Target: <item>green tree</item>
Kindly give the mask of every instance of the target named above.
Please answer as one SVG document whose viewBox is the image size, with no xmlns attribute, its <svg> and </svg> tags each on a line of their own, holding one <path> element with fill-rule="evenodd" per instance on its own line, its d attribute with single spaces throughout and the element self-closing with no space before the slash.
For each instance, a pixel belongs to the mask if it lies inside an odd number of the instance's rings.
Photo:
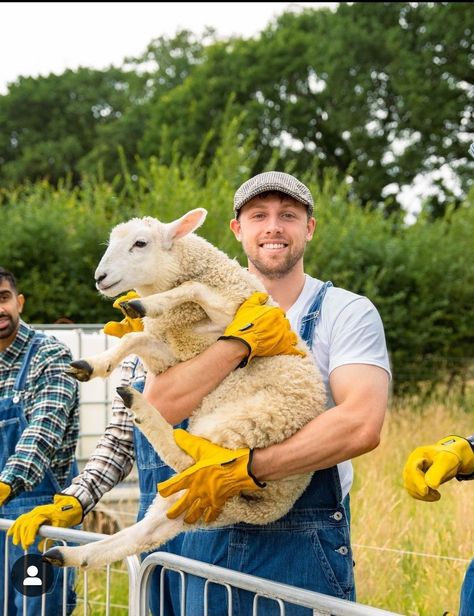
<svg viewBox="0 0 474 616">
<path fill-rule="evenodd" d="M 474 16 L 469 3 L 341 3 L 337 11 L 307 9 L 300 13 L 286 13 L 253 40 L 232 39 L 207 45 L 202 63 L 197 63 L 183 82 L 150 103 L 150 114 L 139 152 L 146 156 L 157 153 L 165 136 L 181 152 L 191 156 L 202 150 L 203 138 L 212 130 L 218 135 L 228 98 L 233 94 L 235 113 L 246 111 L 242 132 L 258 132 L 256 171 L 266 167 L 277 146 L 281 155 L 273 163 L 281 167 L 290 164 L 300 173 L 310 170 L 315 173 L 327 166 L 338 169 L 342 177 L 348 173 L 354 178 L 353 189 L 363 202 L 381 203 L 389 186 L 395 193 L 418 174 L 436 170 L 447 163 L 459 174 L 465 193 L 472 183 L 472 164 L 467 159 L 466 146 L 470 133 L 469 119 L 472 113 L 472 67 Z M 206 143 L 207 153 L 203 160 L 209 163 L 217 146 L 215 137 Z M 449 196 L 449 187 L 440 185 L 441 193 Z M 387 207 L 394 207 L 393 199 L 387 199 Z"/>
<path fill-rule="evenodd" d="M 138 96 L 143 78 L 138 77 L 135 73 L 113 68 L 104 71 L 87 69 L 69 70 L 62 74 L 36 78 L 21 78 L 9 87 L 8 93 L 0 97 L 0 124 L 2 128 L 0 135 L 0 184 L 4 186 L 17 184 L 23 181 L 47 178 L 53 182 L 68 176 L 77 182 L 79 178 L 78 164 L 82 157 L 90 152 L 98 138 L 98 128 L 107 125 L 123 116 Z"/>
</svg>

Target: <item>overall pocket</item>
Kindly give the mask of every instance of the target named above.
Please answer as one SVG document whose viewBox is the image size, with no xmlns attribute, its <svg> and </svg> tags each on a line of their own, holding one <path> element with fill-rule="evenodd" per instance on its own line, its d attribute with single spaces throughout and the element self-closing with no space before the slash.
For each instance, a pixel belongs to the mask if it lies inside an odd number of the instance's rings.
<svg viewBox="0 0 474 616">
<path fill-rule="evenodd" d="M 350 599 L 354 591 L 353 562 L 349 531 L 347 526 L 321 526 L 311 530 L 310 534 L 312 547 L 317 559 L 321 573 L 324 577 L 328 586 L 331 591 L 326 593 L 346 600 Z"/>
</svg>

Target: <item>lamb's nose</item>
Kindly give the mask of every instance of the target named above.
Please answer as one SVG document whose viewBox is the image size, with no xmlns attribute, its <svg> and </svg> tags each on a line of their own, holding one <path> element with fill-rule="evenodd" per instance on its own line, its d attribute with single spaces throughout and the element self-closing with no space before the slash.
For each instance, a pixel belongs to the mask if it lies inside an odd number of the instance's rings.
<svg viewBox="0 0 474 616">
<path fill-rule="evenodd" d="M 96 284 L 100 284 L 107 276 L 106 272 L 95 279 Z"/>
</svg>

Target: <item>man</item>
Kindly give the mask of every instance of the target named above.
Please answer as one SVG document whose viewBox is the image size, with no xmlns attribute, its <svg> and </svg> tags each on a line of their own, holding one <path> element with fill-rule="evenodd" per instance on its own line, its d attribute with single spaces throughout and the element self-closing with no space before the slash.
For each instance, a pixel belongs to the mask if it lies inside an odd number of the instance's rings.
<svg viewBox="0 0 474 616">
<path fill-rule="evenodd" d="M 237 240 L 241 242 L 248 259 L 248 269 L 262 280 L 267 290 L 285 311 L 294 330 L 299 332 L 311 348 L 327 389 L 328 409 L 284 442 L 249 453 L 248 474 L 260 483 L 308 471 L 316 471 L 311 484 L 286 517 L 265 527 L 240 524 L 226 529 L 198 531 L 184 535 L 181 555 L 346 599 L 355 598 L 352 556 L 349 535 L 349 494 L 353 474 L 350 459 L 374 449 L 378 444 L 387 403 L 390 371 L 382 323 L 375 308 L 368 299 L 312 278 L 304 273 L 303 259 L 306 243 L 312 239 L 316 224 L 313 215 L 313 198 L 307 187 L 291 175 L 279 172 L 266 172 L 248 180 L 234 194 L 234 218 L 229 225 Z M 172 425 L 189 416 L 207 394 L 244 360 L 249 351 L 238 341 L 225 336 L 186 366 L 177 365 L 155 378 L 148 377 L 144 394 Z M 195 466 L 159 486 L 160 494 L 167 496 L 184 488 L 188 491 L 168 513 L 170 518 L 184 513 L 185 520 L 194 521 L 204 514 L 208 520 L 229 497 L 239 493 L 242 480 L 242 464 L 235 465 L 234 477 L 229 471 L 234 467 L 225 466 L 225 476 L 220 476 L 221 466 L 206 459 L 206 440 L 188 435 L 178 443 L 188 453 L 199 451 Z M 197 579 L 188 584 L 187 595 L 190 608 L 202 602 L 202 584 Z M 247 592 L 234 593 L 234 613 L 250 613 L 252 604 Z M 212 613 L 227 613 L 225 594 L 215 592 Z M 308 610 L 296 608 L 289 614 L 307 614 Z M 222 459 L 229 459 L 224 449 Z"/>
<path fill-rule="evenodd" d="M 0 266 L 0 431 L 2 446 L 0 450 L 0 518 L 14 519 L 31 508 L 50 499 L 69 483 L 75 471 L 75 451 L 78 435 L 78 393 L 76 381 L 63 373 L 72 358 L 68 348 L 57 340 L 37 333 L 20 318 L 26 298 L 18 292 L 15 279 L 12 273 Z M 54 587 L 46 596 L 46 611 L 48 615 L 62 614 L 63 572 L 55 573 Z M 9 583 L 7 611 L 8 616 L 23 615 L 23 596 Z M 71 570 L 68 579 L 67 614 L 72 613 L 75 603 L 74 574 Z M 29 597 L 27 614 L 33 616 L 41 613 L 41 597 Z M 60 501 L 62 506 L 76 513 L 72 524 L 78 524 L 83 518 L 78 512 L 76 499 Z M 4 566 L 5 534 L 0 533 L 0 579 L 4 579 Z M 22 550 L 9 545 L 9 570 L 23 554 Z M 0 585 L 0 605 L 4 605 L 4 586 Z"/>
<path fill-rule="evenodd" d="M 421 446 L 412 451 L 407 460 L 403 472 L 404 487 L 413 498 L 428 502 L 438 501 L 441 497 L 438 486 L 454 478 L 460 481 L 474 479 L 474 435 L 465 438 L 454 435 L 443 438 L 433 445 Z M 474 560 L 472 560 L 466 572 L 461 591 L 460 607 L 459 616 L 474 616 Z"/>
</svg>

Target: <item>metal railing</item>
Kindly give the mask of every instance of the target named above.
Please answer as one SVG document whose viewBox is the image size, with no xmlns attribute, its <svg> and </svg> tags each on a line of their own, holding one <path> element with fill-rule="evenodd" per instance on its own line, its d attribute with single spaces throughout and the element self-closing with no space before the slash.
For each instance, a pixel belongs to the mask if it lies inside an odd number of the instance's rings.
<svg viewBox="0 0 474 616">
<path fill-rule="evenodd" d="M 315 592 L 305 590 L 289 585 L 273 582 L 269 580 L 164 552 L 157 552 L 148 556 L 142 563 L 139 574 L 137 590 L 135 596 L 137 601 L 132 616 L 146 616 L 148 612 L 148 598 L 152 573 L 156 566 L 161 566 L 160 583 L 162 588 L 167 571 L 177 571 L 181 579 L 180 598 L 180 616 L 186 616 L 186 575 L 191 575 L 206 579 L 203 598 L 204 616 L 208 614 L 207 607 L 210 584 L 216 584 L 224 587 L 227 591 L 228 603 L 228 616 L 243 616 L 232 611 L 232 589 L 242 589 L 253 593 L 253 616 L 259 616 L 259 598 L 274 600 L 279 609 L 280 616 L 285 616 L 285 603 L 312 609 L 314 616 L 402 616 L 393 612 L 335 598 Z M 165 616 L 161 605 L 160 616 Z"/>
<path fill-rule="evenodd" d="M 128 588 L 128 615 L 133 616 L 147 616 L 149 612 L 148 601 L 152 574 L 156 566 L 161 566 L 160 585 L 163 589 L 165 577 L 169 571 L 178 572 L 180 579 L 180 616 L 186 616 L 186 584 L 188 575 L 196 576 L 205 580 L 202 600 L 203 614 L 207 616 L 209 594 L 212 583 L 225 588 L 228 599 L 228 616 L 242 616 L 234 613 L 232 604 L 233 590 L 240 589 L 253 593 L 253 616 L 265 615 L 265 610 L 259 611 L 259 600 L 264 599 L 274 601 L 281 616 L 285 616 L 285 605 L 301 606 L 313 610 L 313 616 L 402 616 L 396 613 L 340 599 L 236 571 L 224 568 L 165 552 L 157 552 L 148 556 L 141 564 L 137 556 L 131 556 L 124 559 L 127 569 L 129 581 Z M 53 527 L 44 525 L 39 528 L 38 536 L 64 543 L 84 544 L 107 537 L 103 534 Z M 106 616 L 111 613 L 110 564 L 106 569 L 105 612 Z M 3 557 L 5 565 L 5 601 L 3 615 L 7 616 L 8 580 L 8 540 Z M 82 599 L 84 604 L 84 616 L 89 614 L 87 571 L 84 571 L 84 595 Z M 0 518 L 0 532 L 6 532 L 14 521 Z M 25 597 L 23 610 L 26 615 L 27 602 Z M 40 616 L 47 616 L 43 606 Z M 166 616 L 161 605 L 160 616 Z M 63 590 L 64 612 L 66 592 Z M 66 575 L 63 583 L 66 585 Z"/>
<path fill-rule="evenodd" d="M 66 544 L 68 543 L 83 544 L 109 537 L 108 535 L 71 529 L 60 528 L 44 525 L 38 531 L 39 536 Z M 140 561 L 137 556 L 131 556 L 124 559 L 128 574 L 129 581 L 128 594 L 128 614 L 133 616 L 135 606 L 138 600 L 136 594 L 138 590 Z M 4 561 L 5 579 L 0 582 L 4 584 L 5 596 L 3 610 L 3 616 L 7 616 L 9 579 L 8 558 L 9 542 L 5 541 L 5 554 L 0 556 Z M 111 601 L 110 582 L 110 575 L 111 565 L 106 566 L 105 612 L 106 616 L 110 614 Z M 88 605 L 88 571 L 83 571 L 84 581 L 83 585 L 84 591 L 83 601 L 84 605 L 84 616 L 88 616 L 89 612 Z M 6 532 L 14 521 L 0 518 L 0 532 Z M 66 611 L 65 598 L 66 594 L 65 589 L 67 582 L 65 574 L 63 592 L 63 615 Z M 23 613 L 27 614 L 27 599 L 25 596 L 23 604 Z M 43 600 L 42 612 L 37 616 L 47 616 Z M 29 552 L 25 551 L 25 555 Z"/>
</svg>

